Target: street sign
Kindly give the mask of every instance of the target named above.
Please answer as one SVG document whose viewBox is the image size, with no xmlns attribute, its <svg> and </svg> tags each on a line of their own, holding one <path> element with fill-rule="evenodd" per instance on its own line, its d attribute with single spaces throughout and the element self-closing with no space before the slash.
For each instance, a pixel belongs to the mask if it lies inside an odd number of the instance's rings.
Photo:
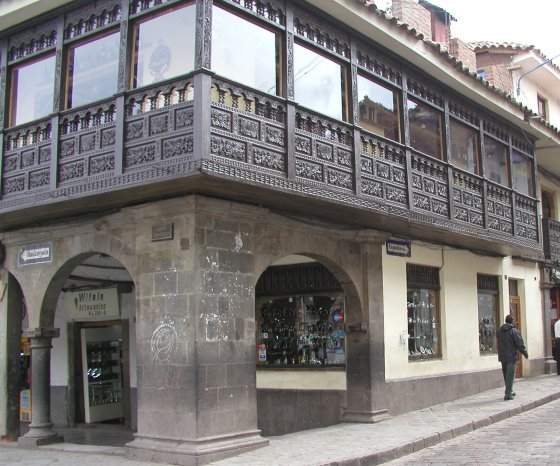
<svg viewBox="0 0 560 466">
<path fill-rule="evenodd" d="M 386 243 L 386 251 L 388 255 L 391 255 L 405 257 L 411 257 L 411 243 L 407 241 L 387 240 Z"/>
<path fill-rule="evenodd" d="M 33 264 L 44 263 L 52 262 L 52 242 L 37 244 L 32 245 L 20 246 L 18 250 L 18 265 L 20 266 Z"/>
</svg>

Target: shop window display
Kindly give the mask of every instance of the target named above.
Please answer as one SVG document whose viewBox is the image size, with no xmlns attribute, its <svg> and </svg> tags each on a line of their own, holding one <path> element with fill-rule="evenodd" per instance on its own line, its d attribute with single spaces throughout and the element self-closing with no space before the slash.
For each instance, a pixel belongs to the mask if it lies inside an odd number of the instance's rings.
<svg viewBox="0 0 560 466">
<path fill-rule="evenodd" d="M 345 364 L 344 302 L 342 298 L 337 296 L 313 294 L 286 297 L 262 298 L 260 304 L 257 316 L 259 324 L 258 345 L 258 353 L 257 358 L 259 366 L 332 366 Z"/>
<path fill-rule="evenodd" d="M 498 278 L 494 276 L 478 275 L 477 280 L 478 307 L 479 327 L 479 338 L 480 354 L 490 353 L 494 354 L 497 350 L 496 331 L 499 326 L 499 312 L 498 303 L 499 299 Z"/>
<path fill-rule="evenodd" d="M 440 340 L 439 287 L 439 272 L 438 268 L 413 265 L 408 264 L 407 269 L 407 306 L 408 328 L 408 342 L 409 360 L 421 359 L 437 357 L 441 356 Z"/>
</svg>

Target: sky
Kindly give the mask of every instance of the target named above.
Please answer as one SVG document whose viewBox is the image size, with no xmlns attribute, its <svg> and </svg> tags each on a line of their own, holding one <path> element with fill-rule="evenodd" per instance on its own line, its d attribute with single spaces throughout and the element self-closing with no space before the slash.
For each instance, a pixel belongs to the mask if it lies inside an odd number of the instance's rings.
<svg viewBox="0 0 560 466">
<path fill-rule="evenodd" d="M 533 45 L 549 58 L 560 54 L 560 0 L 428 0 L 429 2 L 446 10 L 458 21 L 452 21 L 451 28 L 452 36 L 457 37 L 466 42 L 482 41 L 514 42 L 529 45 Z M 391 4 L 391 0 L 374 0 L 378 8 L 384 9 Z M 553 62 L 560 66 L 560 56 Z"/>
</svg>

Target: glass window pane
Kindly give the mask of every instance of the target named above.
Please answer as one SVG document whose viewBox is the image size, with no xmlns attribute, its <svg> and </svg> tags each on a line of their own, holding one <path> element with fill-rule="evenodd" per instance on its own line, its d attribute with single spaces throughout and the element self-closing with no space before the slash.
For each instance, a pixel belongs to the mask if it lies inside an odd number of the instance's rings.
<svg viewBox="0 0 560 466">
<path fill-rule="evenodd" d="M 218 74 L 267 93 L 279 94 L 277 71 L 278 67 L 278 55 L 277 48 L 279 43 L 278 35 L 253 23 L 215 6 L 212 13 L 212 70 Z"/>
<path fill-rule="evenodd" d="M 11 116 L 11 124 L 17 125 L 49 115 L 53 110 L 54 85 L 55 71 L 55 57 L 51 56 L 35 62 L 15 68 L 12 73 Z"/>
<path fill-rule="evenodd" d="M 359 75 L 358 76 L 359 123 L 361 127 L 375 134 L 400 142 L 399 106 L 399 93 Z"/>
<path fill-rule="evenodd" d="M 530 159 L 522 154 L 514 150 L 512 153 L 512 161 L 513 165 L 512 170 L 512 175 L 513 189 L 523 194 L 530 196 L 534 196 L 533 181 L 532 164 Z"/>
<path fill-rule="evenodd" d="M 194 5 L 189 5 L 149 19 L 138 24 L 135 31 L 136 35 L 135 54 L 133 62 L 132 87 L 138 87 L 168 79 L 190 72 L 194 69 L 195 23 L 196 10 Z"/>
<path fill-rule="evenodd" d="M 474 129 L 450 119 L 450 141 L 451 145 L 450 156 L 450 161 L 454 166 L 474 174 L 480 174 L 479 159 L 479 139 L 478 132 Z"/>
<path fill-rule="evenodd" d="M 343 76 L 343 69 L 341 65 L 298 44 L 294 44 L 294 88 L 296 101 L 303 106 L 337 119 L 342 120 L 343 116 L 344 83 Z"/>
<path fill-rule="evenodd" d="M 68 63 L 68 95 L 67 107 L 71 108 L 108 97 L 117 91 L 119 49 L 119 33 L 115 33 L 70 49 Z"/>
<path fill-rule="evenodd" d="M 507 148 L 504 144 L 498 142 L 486 136 L 484 138 L 484 155 L 483 164 L 484 176 L 488 179 L 501 185 L 509 186 L 508 179 Z"/>
<path fill-rule="evenodd" d="M 441 112 L 440 112 L 408 98 L 407 103 L 409 124 L 410 140 L 410 145 L 414 148 L 422 152 L 442 160 L 442 133 Z"/>
<path fill-rule="evenodd" d="M 499 317 L 498 316 L 498 295 L 480 291 L 478 293 L 479 338 L 480 353 L 493 353 L 497 351 L 496 332 L 498 328 Z"/>
<path fill-rule="evenodd" d="M 413 359 L 437 356 L 441 355 L 439 336 L 440 323 L 439 319 L 438 300 L 439 291 L 433 289 L 419 288 L 408 288 L 407 293 L 408 337 L 408 344 L 409 358 Z"/>
</svg>

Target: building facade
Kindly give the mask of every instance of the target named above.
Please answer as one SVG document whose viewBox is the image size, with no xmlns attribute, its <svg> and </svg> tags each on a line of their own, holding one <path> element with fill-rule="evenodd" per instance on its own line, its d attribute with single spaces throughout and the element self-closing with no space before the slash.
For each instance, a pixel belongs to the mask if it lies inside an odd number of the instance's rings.
<svg viewBox="0 0 560 466">
<path fill-rule="evenodd" d="M 526 122 L 527 110 L 483 82 L 440 48 L 364 2 L 351 0 L 267 1 L 226 0 L 168 1 L 105 0 L 93 2 L 69 1 L 50 11 L 4 12 L 12 21 L 1 34 L 2 147 L 0 193 L 2 288 L 0 307 L 2 342 L 1 430 L 24 446 L 60 441 L 56 426 L 116 419 L 136 431 L 127 451 L 131 457 L 183 464 L 201 464 L 266 444 L 266 437 L 341 422 L 376 422 L 395 414 L 501 385 L 501 376 L 494 335 L 506 314 L 515 313 L 531 357 L 519 363 L 518 376 L 544 374 L 547 358 L 539 263 L 546 257 L 537 193 L 538 146 L 558 144 L 560 136 L 550 125 Z M 22 389 L 31 389 L 30 429 L 20 432 L 17 405 Z"/>
</svg>

